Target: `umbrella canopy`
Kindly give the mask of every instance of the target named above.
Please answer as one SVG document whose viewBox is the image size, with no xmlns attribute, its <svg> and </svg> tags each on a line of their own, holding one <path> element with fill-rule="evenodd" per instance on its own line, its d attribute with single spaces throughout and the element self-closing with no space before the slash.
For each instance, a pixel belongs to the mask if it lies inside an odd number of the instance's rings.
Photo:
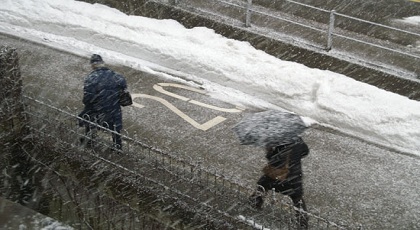
<svg viewBox="0 0 420 230">
<path fill-rule="evenodd" d="M 232 128 L 235 133 L 238 137 L 242 145 L 252 145 L 264 147 L 268 145 L 277 145 L 293 143 L 298 139 L 298 137 L 307 127 L 300 116 L 291 113 L 272 110 L 256 113 L 255 113 L 244 118 Z"/>
</svg>

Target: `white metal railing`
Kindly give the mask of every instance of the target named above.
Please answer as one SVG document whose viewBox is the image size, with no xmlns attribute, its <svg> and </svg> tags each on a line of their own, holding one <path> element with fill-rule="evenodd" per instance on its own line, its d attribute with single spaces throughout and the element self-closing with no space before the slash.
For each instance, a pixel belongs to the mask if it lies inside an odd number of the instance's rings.
<svg viewBox="0 0 420 230">
<path fill-rule="evenodd" d="M 331 11 L 331 15 L 332 20 L 330 20 L 330 27 L 334 27 L 334 24 L 335 16 L 339 16 L 357 21 L 366 23 L 370 24 L 374 26 L 380 27 L 411 35 L 418 37 L 420 41 L 420 34 L 408 31 L 393 27 L 373 22 L 368 21 L 350 16 L 339 13 L 338 13 L 333 10 L 334 11 Z M 333 35 L 357 42 L 362 43 L 379 48 L 389 51 L 394 52 L 405 55 L 415 58 L 420 58 L 420 56 L 410 53 L 390 48 L 380 45 L 368 42 L 353 38 L 338 34 L 333 32 L 333 29 L 330 30 L 332 31 L 328 33 L 328 37 L 332 37 Z M 325 48 L 330 49 L 332 48 L 332 44 L 331 44 Z"/>
<path fill-rule="evenodd" d="M 336 15 L 338 16 L 360 22 L 366 23 L 375 26 L 411 35 L 416 36 L 420 39 L 420 34 L 385 25 L 365 20 L 347 15 L 340 13 L 338 13 L 334 10 L 328 11 L 320 8 L 290 0 L 284 0 L 287 2 L 312 9 L 321 12 L 330 14 L 330 18 L 327 31 L 323 31 L 318 28 L 308 25 L 274 16 L 268 14 L 263 12 L 259 11 L 253 9 L 252 0 L 248 0 L 246 7 L 246 16 L 247 20 L 246 25 L 249 26 L 251 25 L 251 13 L 257 13 L 262 14 L 266 16 L 274 17 L 277 19 L 286 21 L 303 27 L 321 32 L 327 33 L 327 45 L 325 49 L 330 51 L 333 47 L 333 36 L 337 36 L 354 41 L 379 48 L 381 48 L 393 52 L 395 52 L 416 58 L 420 58 L 420 56 L 416 55 L 406 52 L 393 49 L 380 45 L 369 42 L 364 41 L 339 34 L 334 32 L 335 22 Z M 219 2 L 226 3 L 225 1 L 221 0 Z M 236 6 L 241 7 L 240 4 Z M 231 3 L 228 4 L 232 5 Z"/>
<path fill-rule="evenodd" d="M 213 0 L 213 1 L 230 7 L 239 9 L 244 12 L 245 21 L 244 24 L 245 27 L 252 27 L 252 15 L 259 15 L 272 18 L 276 20 L 282 21 L 315 31 L 326 35 L 326 39 L 321 46 L 324 50 L 329 51 L 334 49 L 334 41 L 338 38 L 369 46 L 375 48 L 384 50 L 393 53 L 418 60 L 420 60 L 420 55 L 413 52 L 407 52 L 402 45 L 394 44 L 402 49 L 391 47 L 379 43 L 380 39 L 377 39 L 378 43 L 375 43 L 375 39 L 370 39 L 364 40 L 357 37 L 353 37 L 350 33 L 340 33 L 337 29 L 336 20 L 337 22 L 337 17 L 353 21 L 355 23 L 365 23 L 376 28 L 380 28 L 400 33 L 411 36 L 413 36 L 420 41 L 420 34 L 385 25 L 365 20 L 340 13 L 333 10 L 330 11 L 302 3 L 291 0 L 284 0 L 285 2 L 307 8 L 323 14 L 329 14 L 329 21 L 325 24 L 325 28 L 321 28 L 313 25 L 305 20 L 300 21 L 272 14 L 272 9 L 266 11 L 254 4 L 252 0 Z M 174 4 L 181 7 L 182 3 L 189 4 L 195 0 L 176 0 Z M 346 30 L 341 30 L 339 31 L 343 32 Z M 223 15 L 228 17 L 230 15 Z"/>
</svg>

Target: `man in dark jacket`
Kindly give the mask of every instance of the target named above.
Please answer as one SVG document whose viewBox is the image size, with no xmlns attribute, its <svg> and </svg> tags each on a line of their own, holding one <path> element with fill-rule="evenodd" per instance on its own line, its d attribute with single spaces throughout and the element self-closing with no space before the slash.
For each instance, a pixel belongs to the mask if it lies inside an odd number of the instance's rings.
<svg viewBox="0 0 420 230">
<path fill-rule="evenodd" d="M 296 210 L 296 215 L 300 229 L 308 229 L 308 218 L 306 206 L 303 196 L 302 171 L 301 159 L 310 153 L 308 147 L 300 137 L 296 142 L 285 145 L 273 146 L 267 146 L 266 151 L 266 156 L 268 163 L 263 170 L 264 174 L 257 183 L 257 191 L 250 196 L 250 201 L 257 209 L 261 209 L 264 201 L 263 198 L 266 192 L 273 189 L 276 191 L 288 196 L 292 199 L 294 206 L 299 210 Z"/>
<path fill-rule="evenodd" d="M 120 132 L 122 129 L 122 114 L 119 100 L 121 92 L 127 88 L 126 80 L 123 76 L 104 66 L 104 62 L 101 56 L 97 54 L 92 54 L 90 61 L 93 70 L 86 78 L 84 83 L 83 98 L 83 103 L 85 107 L 81 114 L 78 115 L 83 118 L 88 117 L 92 121 L 100 125 L 117 132 L 118 134 L 112 133 L 113 142 L 113 147 L 117 149 L 122 149 L 122 142 Z M 86 134 L 90 133 L 92 126 L 87 124 L 84 124 L 86 128 Z"/>
</svg>

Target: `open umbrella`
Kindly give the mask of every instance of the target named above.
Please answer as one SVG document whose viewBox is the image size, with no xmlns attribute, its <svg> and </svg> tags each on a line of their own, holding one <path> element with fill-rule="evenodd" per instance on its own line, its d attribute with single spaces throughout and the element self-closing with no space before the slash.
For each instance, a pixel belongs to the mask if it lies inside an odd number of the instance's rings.
<svg viewBox="0 0 420 230">
<path fill-rule="evenodd" d="M 242 145 L 252 145 L 264 147 L 268 145 L 277 145 L 293 143 L 298 139 L 298 137 L 307 127 L 300 116 L 291 113 L 272 110 L 256 113 L 255 113 L 245 117 L 237 124 L 232 129 L 238 137 Z"/>
</svg>

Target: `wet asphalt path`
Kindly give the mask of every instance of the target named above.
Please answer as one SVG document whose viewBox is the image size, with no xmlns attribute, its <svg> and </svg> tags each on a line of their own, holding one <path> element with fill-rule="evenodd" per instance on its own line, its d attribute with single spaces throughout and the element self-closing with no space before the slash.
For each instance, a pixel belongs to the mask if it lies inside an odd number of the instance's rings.
<svg viewBox="0 0 420 230">
<path fill-rule="evenodd" d="M 366 229 L 420 229 L 420 158 L 399 154 L 332 131 L 320 128 L 312 128 L 305 133 L 304 138 L 311 150 L 310 154 L 303 162 L 305 195 L 310 213 L 328 213 L 330 221 L 339 222 L 361 223 Z M 240 146 L 231 129 L 246 113 L 253 112 L 253 108 L 246 108 L 243 112 L 235 113 L 211 109 L 180 100 L 156 90 L 156 85 L 160 83 L 182 84 L 123 66 L 114 66 L 117 71 L 125 75 L 132 94 L 148 95 L 148 97 L 139 97 L 134 100 L 141 108 L 133 106 L 123 109 L 124 117 L 124 125 L 128 135 L 190 161 L 201 162 L 202 166 L 223 174 L 228 178 L 249 187 L 253 187 L 260 175 L 260 170 L 265 162 L 263 149 L 247 146 Z M 0 35 L 0 45 L 7 45 L 17 48 L 19 54 L 25 94 L 29 95 L 75 114 L 82 109 L 81 97 L 84 76 L 91 70 L 87 59 L 16 38 Z M 189 90 L 165 85 L 164 89 L 181 96 L 220 108 L 234 109 L 235 106 L 212 98 L 206 95 Z M 227 119 L 204 131 L 192 125 L 183 117 L 169 109 L 162 101 L 170 103 L 199 124 L 203 124 L 219 116 Z"/>
</svg>

